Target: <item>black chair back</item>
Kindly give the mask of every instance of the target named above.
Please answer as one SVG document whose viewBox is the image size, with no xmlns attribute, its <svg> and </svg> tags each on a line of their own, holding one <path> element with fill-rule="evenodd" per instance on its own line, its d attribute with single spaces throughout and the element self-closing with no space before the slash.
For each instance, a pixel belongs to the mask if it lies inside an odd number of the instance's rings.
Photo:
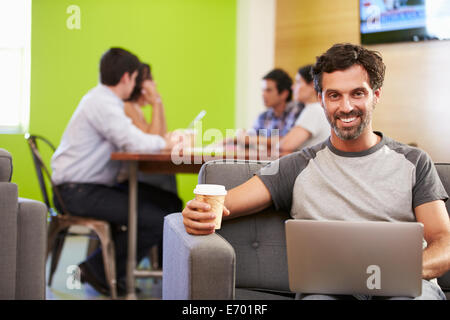
<svg viewBox="0 0 450 320">
<path fill-rule="evenodd" d="M 58 214 L 57 210 L 53 207 L 51 200 L 47 187 L 46 178 L 47 178 L 51 185 L 51 189 L 53 193 L 57 198 L 63 210 L 62 214 L 66 213 L 63 203 L 58 191 L 51 178 L 51 174 L 44 162 L 38 148 L 38 141 L 42 142 L 54 152 L 56 149 L 52 143 L 47 139 L 41 136 L 37 135 L 32 135 L 26 132 L 25 137 L 26 141 L 27 140 L 32 156 L 40 188 L 42 195 L 44 201 L 47 206 L 49 213 L 53 216 Z"/>
</svg>

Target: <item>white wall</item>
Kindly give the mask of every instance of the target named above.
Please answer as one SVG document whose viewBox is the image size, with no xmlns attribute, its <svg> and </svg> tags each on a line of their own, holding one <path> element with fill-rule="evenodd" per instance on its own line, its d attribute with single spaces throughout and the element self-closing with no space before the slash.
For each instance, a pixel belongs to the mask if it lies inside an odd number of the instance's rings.
<svg viewBox="0 0 450 320">
<path fill-rule="evenodd" d="M 262 77 L 274 68 L 275 38 L 275 30 L 276 0 L 237 0 L 237 42 L 236 85 L 236 105 L 235 124 L 236 128 L 250 128 L 259 113 L 265 109 L 262 98 L 261 81 Z"/>
</svg>

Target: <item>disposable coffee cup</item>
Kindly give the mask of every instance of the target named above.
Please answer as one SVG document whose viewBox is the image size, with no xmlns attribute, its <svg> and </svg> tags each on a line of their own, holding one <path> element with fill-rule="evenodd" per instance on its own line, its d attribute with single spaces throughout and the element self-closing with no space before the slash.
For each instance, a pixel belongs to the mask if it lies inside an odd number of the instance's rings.
<svg viewBox="0 0 450 320">
<path fill-rule="evenodd" d="M 208 203 L 211 207 L 211 211 L 215 213 L 215 218 L 210 221 L 215 223 L 215 229 L 220 229 L 222 220 L 223 210 L 224 203 L 227 192 L 223 185 L 207 184 L 198 184 L 194 190 L 195 198 L 197 200 Z"/>
</svg>

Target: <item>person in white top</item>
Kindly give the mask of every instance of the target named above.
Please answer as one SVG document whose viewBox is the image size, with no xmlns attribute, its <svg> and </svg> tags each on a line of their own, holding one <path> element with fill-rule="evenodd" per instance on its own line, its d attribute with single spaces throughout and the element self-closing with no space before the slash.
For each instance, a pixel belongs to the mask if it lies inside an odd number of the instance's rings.
<svg viewBox="0 0 450 320">
<path fill-rule="evenodd" d="M 297 150 L 317 144 L 328 138 L 330 134 L 330 126 L 327 120 L 323 109 L 318 99 L 314 86 L 312 75 L 311 76 L 312 65 L 307 65 L 299 68 L 293 87 L 294 100 L 299 102 L 304 103 L 305 107 L 297 119 L 293 128 L 280 141 L 280 151 L 288 152 Z"/>
<path fill-rule="evenodd" d="M 159 135 L 163 137 L 167 136 L 167 124 L 163 102 L 158 90 L 156 83 L 152 74 L 150 65 L 146 63 L 142 63 L 139 68 L 139 72 L 136 81 L 136 85 L 129 98 L 125 101 L 124 108 L 125 113 L 132 121 L 132 123 L 142 131 L 146 133 Z M 173 193 L 177 194 L 177 184 L 175 174 L 161 174 L 138 172 L 138 181 L 169 191 Z M 128 164 L 124 162 L 117 179 L 120 183 L 128 178 Z M 151 112 L 151 120 L 146 119 L 143 109 L 149 107 Z"/>
<path fill-rule="evenodd" d="M 75 216 L 90 217 L 105 220 L 111 223 L 116 255 L 117 286 L 119 294 L 125 294 L 125 278 L 127 250 L 127 234 L 115 226 L 128 225 L 128 187 L 116 184 L 121 162 L 110 160 L 111 153 L 116 151 L 149 152 L 172 147 L 172 140 L 158 133 L 149 134 L 136 127 L 124 112 L 124 101 L 129 98 L 135 86 L 140 61 L 135 55 L 121 48 L 112 48 L 102 55 L 100 63 L 100 84 L 88 92 L 81 100 L 64 132 L 60 143 L 52 158 L 51 164 L 53 173 L 52 179 L 60 192 L 63 204 L 54 196 L 54 203 L 59 212 L 67 212 Z M 138 261 L 144 257 L 152 246 L 162 244 L 163 219 L 166 214 L 181 211 L 181 201 L 175 194 L 144 184 L 139 184 L 138 205 L 138 214 L 137 255 Z M 101 293 L 108 295 L 110 290 L 106 283 L 101 248 L 80 265 L 82 283 L 87 282 Z M 143 92 L 150 102 L 152 92 L 144 87 Z"/>
<path fill-rule="evenodd" d="M 146 63 L 142 63 L 139 68 L 139 73 L 136 79 L 136 86 L 130 96 L 125 102 L 124 109 L 125 113 L 132 121 L 135 126 L 145 133 L 157 134 L 164 137 L 167 133 L 167 124 L 162 99 L 156 87 L 156 83 L 153 78 L 150 65 Z M 151 121 L 146 120 L 142 109 L 149 105 L 151 106 L 152 114 Z"/>
</svg>

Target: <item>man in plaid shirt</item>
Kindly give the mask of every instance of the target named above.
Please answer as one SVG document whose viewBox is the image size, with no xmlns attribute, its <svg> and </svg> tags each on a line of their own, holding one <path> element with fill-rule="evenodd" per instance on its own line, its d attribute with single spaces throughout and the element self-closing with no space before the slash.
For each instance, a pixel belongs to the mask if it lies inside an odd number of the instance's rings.
<svg viewBox="0 0 450 320">
<path fill-rule="evenodd" d="M 285 136 L 294 125 L 296 120 L 305 105 L 292 101 L 292 86 L 293 82 L 290 76 L 282 69 L 274 69 L 265 76 L 263 78 L 263 97 L 264 103 L 268 110 L 260 114 L 256 120 L 252 128 L 248 133 L 251 134 L 256 134 L 260 136 L 270 137 L 277 134 L 271 130 L 278 129 L 278 136 L 281 137 Z"/>
</svg>

